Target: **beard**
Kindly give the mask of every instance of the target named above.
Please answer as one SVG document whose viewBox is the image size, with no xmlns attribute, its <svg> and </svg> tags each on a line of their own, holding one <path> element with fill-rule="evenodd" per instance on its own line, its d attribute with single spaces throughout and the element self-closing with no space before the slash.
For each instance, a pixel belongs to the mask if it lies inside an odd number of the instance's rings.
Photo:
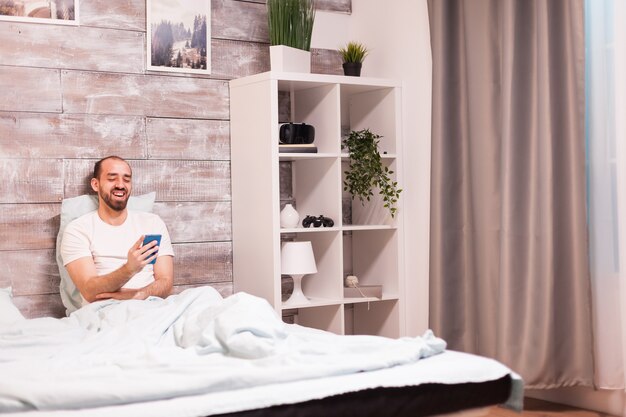
<svg viewBox="0 0 626 417">
<path fill-rule="evenodd" d="M 111 193 L 116 190 L 111 190 L 111 192 L 109 193 L 100 192 L 100 196 L 105 203 L 108 207 L 115 211 L 123 211 L 126 207 L 128 202 L 129 194 L 128 190 L 125 190 L 126 194 L 124 199 L 120 200 Z"/>
</svg>

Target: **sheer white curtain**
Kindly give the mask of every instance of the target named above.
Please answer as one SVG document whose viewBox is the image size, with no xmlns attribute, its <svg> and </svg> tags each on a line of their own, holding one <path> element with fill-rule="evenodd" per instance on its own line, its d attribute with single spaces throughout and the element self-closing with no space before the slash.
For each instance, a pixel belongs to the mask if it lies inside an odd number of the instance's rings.
<svg viewBox="0 0 626 417">
<path fill-rule="evenodd" d="M 592 286 L 593 290 L 596 374 L 596 385 L 602 389 L 626 389 L 626 374 L 624 370 L 626 361 L 626 0 L 586 0 L 585 8 L 586 52 L 587 132 L 589 191 L 589 216 Z"/>
</svg>

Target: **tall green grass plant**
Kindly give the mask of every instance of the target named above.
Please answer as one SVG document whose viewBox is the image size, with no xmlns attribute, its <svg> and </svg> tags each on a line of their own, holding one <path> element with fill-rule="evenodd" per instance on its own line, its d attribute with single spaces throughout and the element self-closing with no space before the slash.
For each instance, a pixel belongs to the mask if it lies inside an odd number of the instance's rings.
<svg viewBox="0 0 626 417">
<path fill-rule="evenodd" d="M 283 45 L 307 51 L 310 51 L 312 33 L 315 16 L 315 9 L 313 0 L 267 0 L 267 9 L 270 40 L 270 45 Z"/>
</svg>

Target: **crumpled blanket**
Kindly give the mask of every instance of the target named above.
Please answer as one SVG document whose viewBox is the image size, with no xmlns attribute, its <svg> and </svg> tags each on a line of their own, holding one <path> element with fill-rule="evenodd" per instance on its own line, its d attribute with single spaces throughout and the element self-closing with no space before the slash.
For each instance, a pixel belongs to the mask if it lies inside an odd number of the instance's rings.
<svg viewBox="0 0 626 417">
<path fill-rule="evenodd" d="M 137 402 L 237 389 L 268 384 L 375 370 L 409 363 L 445 351 L 446 343 L 428 331 L 421 337 L 393 339 L 373 336 L 344 336 L 284 323 L 266 300 L 242 292 L 223 299 L 211 286 L 191 289 L 164 299 L 152 297 L 144 301 L 134 300 L 124 301 L 106 300 L 90 304 L 61 319 L 44 318 L 21 321 L 0 329 L 0 412 L 71 409 Z"/>
</svg>

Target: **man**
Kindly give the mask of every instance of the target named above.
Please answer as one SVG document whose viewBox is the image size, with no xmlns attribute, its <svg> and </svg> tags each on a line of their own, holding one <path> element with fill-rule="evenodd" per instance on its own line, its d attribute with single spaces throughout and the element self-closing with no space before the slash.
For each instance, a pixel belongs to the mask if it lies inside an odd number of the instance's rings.
<svg viewBox="0 0 626 417">
<path fill-rule="evenodd" d="M 115 156 L 108 156 L 95 164 L 91 187 L 97 193 L 99 202 L 98 210 L 77 218 L 68 225 L 64 232 L 61 245 L 61 255 L 65 266 L 71 278 L 83 299 L 82 305 L 98 300 L 111 298 L 120 300 L 131 299 L 144 299 L 150 296 L 166 297 L 171 293 L 173 281 L 173 252 L 167 228 L 157 214 L 128 210 L 127 205 L 132 189 L 132 171 L 127 161 Z M 156 240 L 143 245 L 143 239 L 146 234 L 162 234 L 160 246 L 156 246 Z M 156 264 L 150 264 L 156 257 Z"/>
</svg>

